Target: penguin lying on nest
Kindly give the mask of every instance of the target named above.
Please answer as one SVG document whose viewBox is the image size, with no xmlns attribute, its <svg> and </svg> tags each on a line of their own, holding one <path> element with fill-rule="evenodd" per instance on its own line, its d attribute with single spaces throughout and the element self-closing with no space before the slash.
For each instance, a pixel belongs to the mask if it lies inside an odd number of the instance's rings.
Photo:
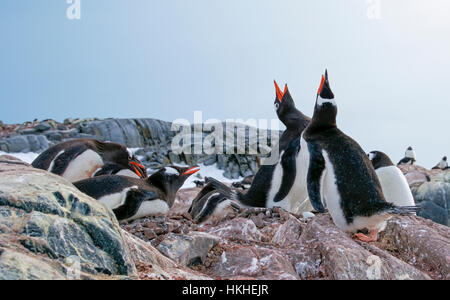
<svg viewBox="0 0 450 300">
<path fill-rule="evenodd" d="M 146 169 L 137 158 L 133 155 L 131 151 L 121 144 L 100 141 L 92 139 L 77 139 L 64 142 L 51 147 L 42 153 L 32 162 L 32 166 L 36 168 L 45 170 L 63 177 L 69 181 L 73 182 L 99 175 L 113 174 L 130 176 L 138 178 L 147 178 Z"/>
<path fill-rule="evenodd" d="M 445 170 L 449 169 L 448 162 L 447 163 L 447 158 L 445 155 L 440 162 L 435 166 L 431 169 L 438 169 Z"/>
<path fill-rule="evenodd" d="M 107 175 L 81 180 L 73 184 L 82 192 L 106 205 L 112 209 L 118 220 L 122 220 L 129 221 L 148 216 L 160 214 L 166 214 L 173 205 L 177 193 L 188 177 L 199 171 L 199 167 L 186 168 L 174 166 L 169 166 L 161 169 L 147 178 L 141 179 L 118 175 Z"/>
<path fill-rule="evenodd" d="M 384 230 L 387 221 L 394 214 L 412 214 L 420 209 L 415 206 L 397 206 L 386 201 L 380 182 L 370 160 L 361 148 L 358 143 L 338 129 L 336 124 L 337 106 L 329 84 L 327 71 L 325 71 L 317 94 L 313 117 L 311 122 L 302 134 L 301 143 L 301 152 L 299 156 L 304 161 L 309 161 L 306 176 L 309 199 L 316 210 L 324 213 L 324 202 L 327 207 L 336 226 L 344 231 L 354 233 L 365 229 L 369 229 L 369 237 L 359 232 L 355 236 L 364 242 L 376 241 L 378 232 Z"/>
<path fill-rule="evenodd" d="M 302 185 L 294 185 L 297 169 L 295 161 L 300 148 L 299 139 L 302 132 L 310 122 L 310 118 L 306 116 L 296 108 L 290 93 L 286 84 L 283 92 L 281 91 L 276 82 L 274 82 L 276 91 L 274 104 L 277 115 L 286 127 L 279 141 L 279 149 L 280 153 L 278 162 L 273 165 L 261 165 L 246 193 L 242 193 L 222 184 L 213 178 L 209 179 L 210 185 L 205 188 L 205 193 L 200 194 L 193 203 L 197 208 L 191 207 L 193 220 L 197 217 L 197 212 L 204 212 L 200 219 L 205 221 L 216 212 L 221 210 L 213 206 L 221 203 L 222 209 L 227 205 L 233 205 L 233 208 L 239 207 L 253 207 L 270 208 L 278 206 L 295 213 L 310 211 L 312 208 L 307 198 L 306 184 Z M 212 197 L 213 194 L 209 193 L 211 188 L 216 189 L 220 194 Z M 229 201 L 225 201 L 223 197 L 225 197 Z M 220 201 L 215 198 L 220 197 Z"/>
</svg>

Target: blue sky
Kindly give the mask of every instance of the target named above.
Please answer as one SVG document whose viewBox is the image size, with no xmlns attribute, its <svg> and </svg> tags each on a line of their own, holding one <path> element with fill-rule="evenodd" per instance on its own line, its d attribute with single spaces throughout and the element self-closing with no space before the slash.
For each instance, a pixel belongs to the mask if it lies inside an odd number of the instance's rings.
<svg viewBox="0 0 450 300">
<path fill-rule="evenodd" d="M 298 108 L 311 115 L 321 73 L 327 68 L 339 108 L 338 125 L 361 144 L 366 151 L 378 149 L 386 152 L 396 161 L 402 157 L 405 148 L 410 145 L 416 149 L 419 163 L 431 168 L 444 155 L 450 155 L 448 95 L 450 58 L 450 2 L 445 0 L 381 0 L 381 17 L 376 21 L 367 17 L 367 0 L 321 0 L 300 1 L 234 0 L 167 0 L 163 1 L 135 0 L 81 0 L 81 20 L 68 20 L 66 16 L 67 0 L 1 0 L 0 5 L 0 120 L 9 123 L 29 120 L 51 118 L 61 121 L 67 117 L 151 117 L 170 121 L 180 118 L 193 119 L 193 110 L 202 110 L 204 119 L 251 118 L 275 118 L 273 78 L 280 84 L 287 82 Z"/>
</svg>

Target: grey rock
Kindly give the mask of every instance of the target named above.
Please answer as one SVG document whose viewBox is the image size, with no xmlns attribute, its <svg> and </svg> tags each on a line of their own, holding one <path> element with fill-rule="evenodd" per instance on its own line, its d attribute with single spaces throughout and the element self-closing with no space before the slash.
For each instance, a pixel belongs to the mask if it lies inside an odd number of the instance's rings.
<svg viewBox="0 0 450 300">
<path fill-rule="evenodd" d="M 168 234 L 162 242 L 158 245 L 157 249 L 165 255 L 180 264 L 186 266 L 193 266 L 199 264 L 204 264 L 208 251 L 218 243 L 218 238 L 209 234 L 201 232 L 191 232 L 187 235 L 181 234 L 176 234 L 172 233 Z"/>
</svg>

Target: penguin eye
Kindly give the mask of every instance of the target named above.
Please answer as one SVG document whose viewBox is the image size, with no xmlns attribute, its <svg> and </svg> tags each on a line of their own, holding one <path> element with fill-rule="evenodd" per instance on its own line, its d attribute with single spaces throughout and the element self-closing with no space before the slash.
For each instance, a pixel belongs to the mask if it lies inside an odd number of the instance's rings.
<svg viewBox="0 0 450 300">
<path fill-rule="evenodd" d="M 274 106 L 275 104 L 275 109 L 278 110 L 279 108 L 279 104 L 280 103 L 276 102 L 275 102 Z"/>
</svg>

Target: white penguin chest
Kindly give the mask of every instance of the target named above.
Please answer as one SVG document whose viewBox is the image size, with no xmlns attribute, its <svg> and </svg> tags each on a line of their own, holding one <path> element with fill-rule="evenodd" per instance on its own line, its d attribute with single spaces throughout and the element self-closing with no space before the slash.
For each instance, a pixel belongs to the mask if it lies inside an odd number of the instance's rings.
<svg viewBox="0 0 450 300">
<path fill-rule="evenodd" d="M 112 209 L 114 209 L 124 204 L 129 190 L 138 188 L 137 186 L 133 186 L 128 188 L 127 188 L 117 193 L 110 194 L 103 196 L 98 199 L 99 202 Z"/>
<path fill-rule="evenodd" d="M 335 224 L 340 228 L 345 231 L 349 231 L 349 225 L 346 220 L 341 204 L 342 200 L 338 190 L 337 182 L 333 164 L 332 164 L 326 151 L 325 150 L 321 151 L 325 161 L 325 169 L 322 175 L 321 194 L 321 198 L 323 204 L 326 198 L 326 204 L 330 214 Z"/>
<path fill-rule="evenodd" d="M 392 203 L 397 206 L 411 206 L 415 205 L 413 197 L 407 181 L 405 177 L 401 171 L 395 166 L 386 166 L 388 167 L 377 168 L 376 172 L 382 188 L 383 193 L 385 197 L 386 201 Z"/>
<path fill-rule="evenodd" d="M 167 214 L 170 208 L 169 207 L 166 201 L 158 199 L 147 201 L 142 202 L 136 214 L 126 220 L 126 221 L 130 221 L 149 216 L 152 216 L 160 214 Z"/>
<path fill-rule="evenodd" d="M 100 155 L 94 151 L 89 149 L 84 152 L 71 161 L 68 165 L 65 171 L 61 176 L 69 181 L 73 182 L 88 178 L 90 178 L 93 173 L 104 164 L 102 159 Z"/>
</svg>

